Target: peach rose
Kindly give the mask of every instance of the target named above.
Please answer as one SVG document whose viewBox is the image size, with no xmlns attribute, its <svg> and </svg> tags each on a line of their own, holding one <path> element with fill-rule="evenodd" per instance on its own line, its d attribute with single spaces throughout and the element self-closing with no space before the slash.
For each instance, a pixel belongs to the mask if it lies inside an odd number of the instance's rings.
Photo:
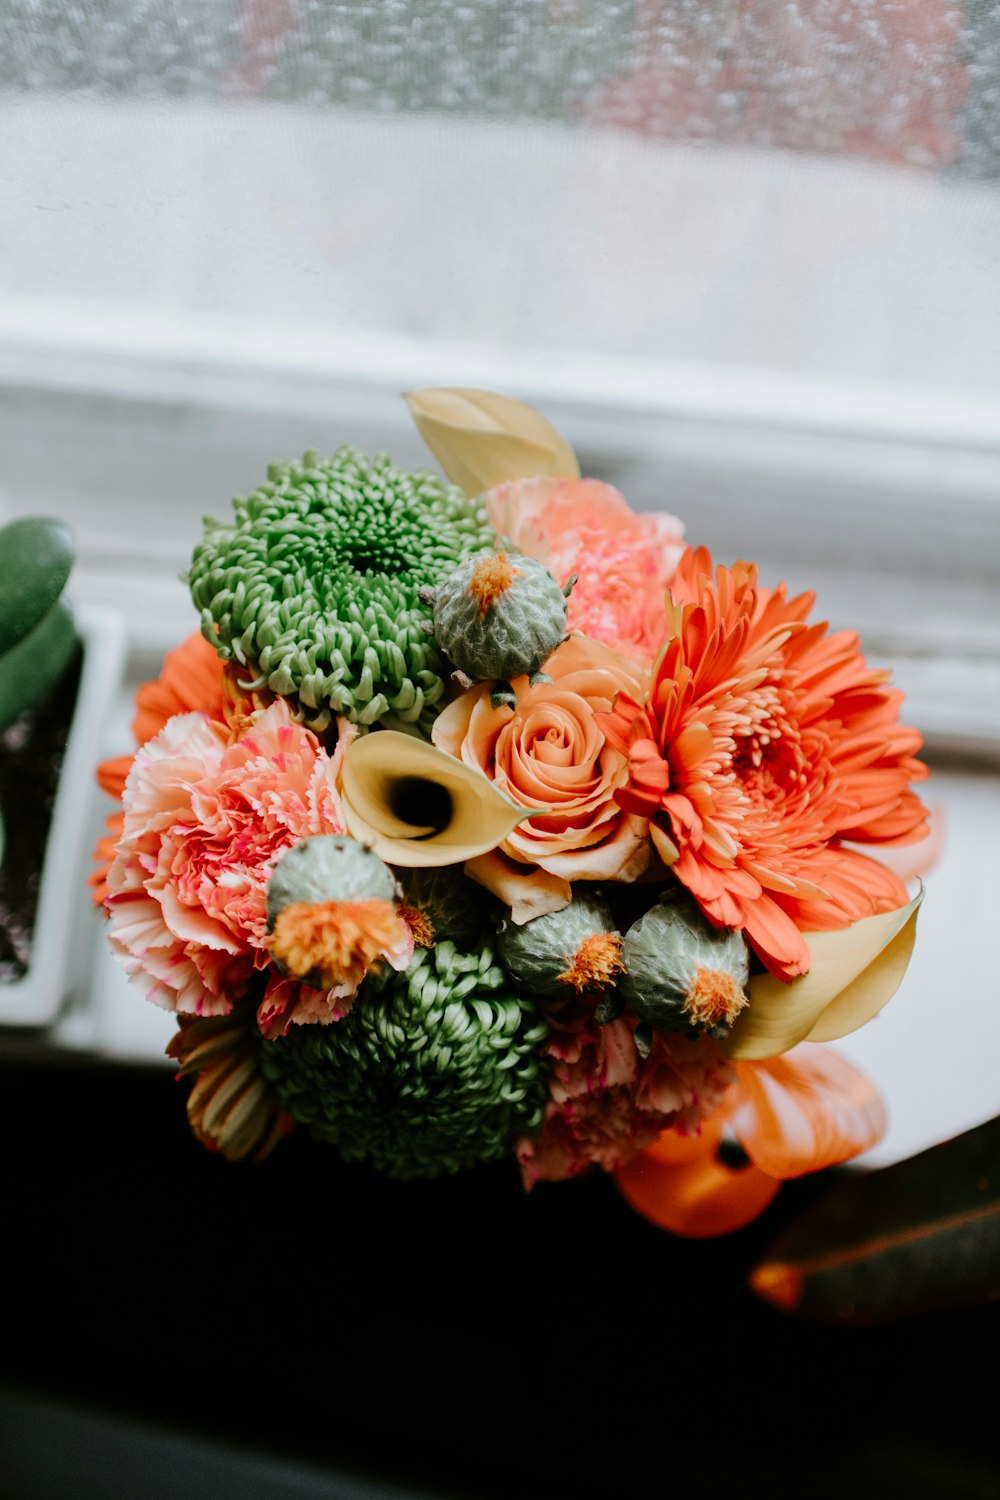
<svg viewBox="0 0 1000 1500">
<path fill-rule="evenodd" d="M 647 820 L 624 812 L 613 799 L 628 771 L 624 758 L 607 743 L 594 715 L 608 710 L 620 690 L 643 701 L 641 669 L 604 644 L 576 634 L 559 646 L 544 665 L 551 682 L 530 685 L 526 675 L 513 680 L 518 707 L 491 708 L 489 683 L 477 684 L 445 709 L 434 723 L 433 743 L 486 774 L 505 795 L 525 809 L 525 820 L 493 851 L 466 862 L 466 872 L 510 905 L 516 924 L 569 904 L 572 880 L 635 880 L 648 864 L 650 849 Z"/>
</svg>

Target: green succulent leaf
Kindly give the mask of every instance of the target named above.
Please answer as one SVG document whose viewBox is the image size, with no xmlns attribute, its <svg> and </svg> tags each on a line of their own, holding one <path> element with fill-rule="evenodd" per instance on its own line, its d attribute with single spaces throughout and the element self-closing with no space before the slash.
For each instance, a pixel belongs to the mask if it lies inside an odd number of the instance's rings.
<svg viewBox="0 0 1000 1500">
<path fill-rule="evenodd" d="M 749 1277 L 755 1293 L 779 1308 L 821 1321 L 866 1324 L 930 1309 L 976 1303 L 1000 1296 L 1000 1121 L 999 1117 L 889 1168 L 847 1177 L 816 1203 L 780 1237 Z"/>
<path fill-rule="evenodd" d="M 72 660 L 78 639 L 72 615 L 66 603 L 60 599 L 28 635 L 0 656 L 0 731 L 5 730 L 26 710 L 43 701 L 53 691 Z"/>
<path fill-rule="evenodd" d="M 32 516 L 19 518 L 0 528 L 0 577 L 4 581 L 0 593 L 0 651 L 8 650 L 30 635 L 50 612 L 62 594 L 74 563 L 75 551 L 73 534 L 66 524 L 53 518 Z"/>
</svg>

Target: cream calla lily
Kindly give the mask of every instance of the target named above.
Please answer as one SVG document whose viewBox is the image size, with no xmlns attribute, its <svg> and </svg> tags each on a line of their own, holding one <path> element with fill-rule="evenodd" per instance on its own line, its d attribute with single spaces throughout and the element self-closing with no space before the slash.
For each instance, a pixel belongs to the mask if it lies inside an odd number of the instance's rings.
<svg viewBox="0 0 1000 1500">
<path fill-rule="evenodd" d="M 407 868 L 432 867 L 462 863 L 495 848 L 525 816 L 525 810 L 511 802 L 482 774 L 440 749 L 402 733 L 385 730 L 358 737 L 345 750 L 341 774 L 341 797 L 348 833 L 372 848 L 387 863 Z"/>
<path fill-rule="evenodd" d="M 825 1043 L 857 1030 L 880 1011 L 896 991 L 904 975 L 915 940 L 917 911 L 923 896 L 923 889 L 903 908 L 862 919 L 843 930 L 805 934 L 811 957 L 809 972 L 788 984 L 766 973 L 750 979 L 750 1003 L 736 1021 L 721 1048 L 731 1060 L 753 1060 L 776 1056 L 805 1040 Z"/>
<path fill-rule="evenodd" d="M 572 449 L 556 428 L 530 406 L 507 396 L 481 390 L 454 388 L 427 388 L 408 393 L 405 397 L 417 428 L 449 479 L 473 497 L 508 481 L 541 475 L 563 478 L 579 478 L 579 467 Z"/>
</svg>

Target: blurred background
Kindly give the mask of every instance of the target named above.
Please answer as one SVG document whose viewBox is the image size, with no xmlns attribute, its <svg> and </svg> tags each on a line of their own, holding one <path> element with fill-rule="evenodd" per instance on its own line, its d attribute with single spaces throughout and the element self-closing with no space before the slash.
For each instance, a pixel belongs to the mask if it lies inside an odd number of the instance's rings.
<svg viewBox="0 0 1000 1500">
<path fill-rule="evenodd" d="M 861 631 L 869 659 L 893 667 L 934 772 L 927 788 L 940 836 L 917 947 L 903 990 L 883 1017 L 843 1047 L 880 1078 L 893 1119 L 878 1167 L 1000 1113 L 1000 985 L 992 952 L 1000 823 L 1000 5 L 995 0 L 0 0 L 0 519 L 45 512 L 69 519 L 78 540 L 74 596 L 125 612 L 131 689 L 196 624 L 180 578 L 205 515 L 257 485 L 266 463 L 346 441 L 428 465 L 400 392 L 424 384 L 497 388 L 535 403 L 569 435 L 587 472 L 618 485 L 636 509 L 667 508 L 723 561 L 750 556 L 767 582 L 817 590 L 817 616 Z M 15 1338 L 1 1374 L 16 1386 L 10 1431 L 44 1432 L 16 1404 L 52 1380 L 77 1400 L 87 1390 L 85 1352 L 73 1341 L 80 1327 L 100 1350 L 97 1385 L 117 1410 L 149 1306 L 126 1275 L 115 1295 L 98 1234 L 118 1200 L 98 1165 L 126 1109 L 133 1134 L 163 1109 L 160 1054 L 171 1029 L 113 970 L 98 942 L 74 1013 L 41 1035 L 0 1027 L 10 1129 L 38 1120 L 8 1191 L 32 1215 L 41 1175 L 61 1184 L 27 1238 L 39 1256 L 26 1284 L 64 1320 L 51 1357 Z M 895 1426 L 874 1431 L 874 1383 L 856 1389 L 842 1449 L 912 1493 L 982 1494 L 984 1451 L 958 1441 L 958 1393 L 929 1438 L 933 1373 L 905 1371 L 906 1334 L 865 1350 L 886 1384 L 896 1383 Z M 146 1173 L 132 1144 L 126 1194 L 166 1234 L 153 1204 L 189 1184 L 211 1240 L 223 1244 L 228 1213 L 263 1254 L 298 1257 L 278 1232 L 288 1194 L 171 1154 L 188 1150 L 180 1098 Z M 607 1184 L 588 1184 L 574 1199 L 574 1232 L 609 1214 L 602 1253 L 665 1257 L 709 1296 L 720 1280 L 736 1287 L 758 1240 L 697 1258 L 626 1218 Z M 474 1189 L 484 1239 L 465 1225 L 462 1195 L 433 1198 L 438 1224 L 412 1195 L 334 1178 L 395 1234 L 400 1204 L 428 1238 L 422 1265 L 438 1297 L 448 1231 L 469 1255 L 487 1254 L 493 1177 Z M 408 1346 L 407 1369 L 437 1337 L 457 1339 L 453 1358 L 488 1364 L 487 1394 L 518 1364 L 501 1316 L 475 1346 L 393 1301 Z M 82 1263 L 106 1299 L 114 1335 L 65 1287 L 54 1297 L 46 1246 L 97 1205 Z M 737 1341 L 752 1326 L 776 1351 L 766 1370 L 789 1403 L 797 1398 L 788 1369 L 821 1347 L 784 1331 L 731 1290 L 719 1303 Z M 529 1257 L 568 1234 L 554 1197 L 509 1209 L 508 1252 Z M 103 1109 L 58 1169 L 88 1085 L 66 1081 L 70 1058 L 100 1069 Z M 384 1317 L 362 1359 L 360 1323 L 339 1350 L 374 1382 L 392 1336 Z M 157 1249 L 157 1268 L 211 1318 L 207 1293 L 191 1294 L 189 1255 Z M 508 1416 L 550 1494 L 563 1493 L 553 1452 Z M 282 1360 L 280 1305 L 254 1308 L 271 1376 Z M 930 1329 L 932 1356 L 961 1364 L 972 1322 Z M 358 1403 L 332 1425 L 363 1471 L 369 1447 Z M 830 1345 L 824 1401 L 854 1358 L 849 1337 Z M 430 1493 L 442 1493 L 448 1441 L 426 1438 Z M 128 695 L 108 725 L 106 752 L 128 749 Z M 394 1384 L 387 1414 L 413 1444 L 420 1400 L 404 1422 Z M 525 1485 L 516 1441 L 490 1462 Z M 468 1440 L 464 1460 L 483 1494 L 488 1463 Z M 139 1259 L 151 1250 L 131 1221 L 114 1222 Z M 318 1165 L 303 1146 L 289 1181 L 303 1185 Z M 633 1451 L 636 1479 L 657 1473 L 652 1447 Z M 292 1400 L 274 1437 L 299 1444 Z M 649 1357 L 623 1332 L 626 1355 L 652 1380 Z M 567 1459 L 566 1494 L 592 1482 Z M 580 1297 L 596 1294 L 578 1267 L 569 1280 Z"/>
</svg>

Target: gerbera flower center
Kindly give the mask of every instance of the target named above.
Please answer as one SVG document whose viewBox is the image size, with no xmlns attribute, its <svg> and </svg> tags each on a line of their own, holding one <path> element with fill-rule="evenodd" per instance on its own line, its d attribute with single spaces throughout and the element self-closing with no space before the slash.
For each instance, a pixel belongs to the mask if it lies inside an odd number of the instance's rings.
<svg viewBox="0 0 1000 1500">
<path fill-rule="evenodd" d="M 764 808 L 794 793 L 805 778 L 807 759 L 799 730 L 795 722 L 778 701 L 761 721 L 745 732 L 734 734 L 737 748 L 732 760 L 732 767 L 753 807 Z"/>
</svg>

